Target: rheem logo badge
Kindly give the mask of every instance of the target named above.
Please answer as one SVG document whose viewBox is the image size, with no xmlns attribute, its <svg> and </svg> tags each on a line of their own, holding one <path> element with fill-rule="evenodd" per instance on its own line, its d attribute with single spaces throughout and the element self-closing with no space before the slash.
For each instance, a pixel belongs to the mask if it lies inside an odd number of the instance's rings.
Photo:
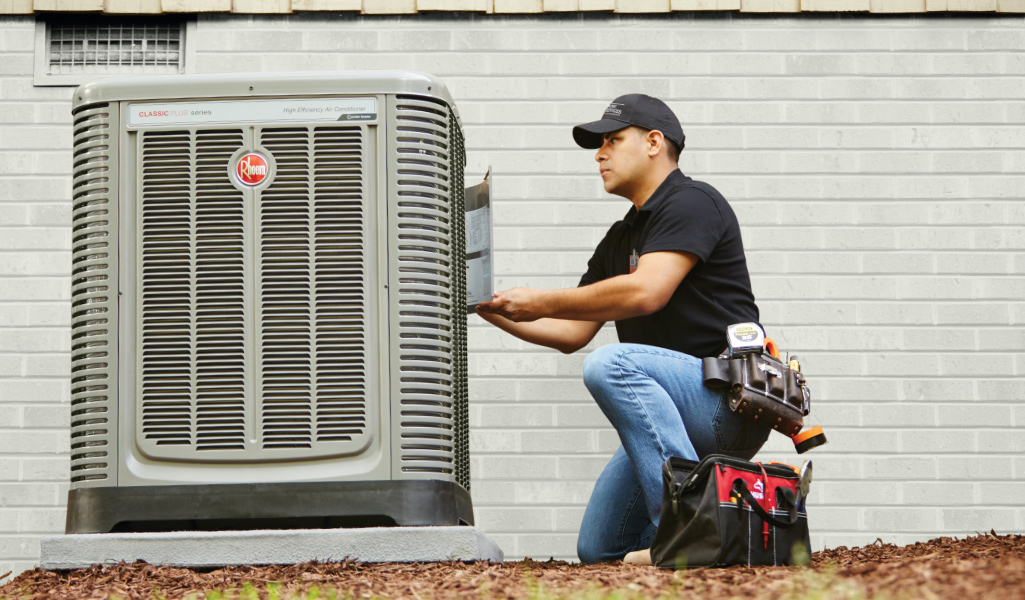
<svg viewBox="0 0 1025 600">
<path fill-rule="evenodd" d="M 241 183 L 247 186 L 256 186 L 263 182 L 266 178 L 269 172 L 267 160 L 261 155 L 257 153 L 250 153 L 241 157 L 236 166 L 236 176 Z"/>
</svg>

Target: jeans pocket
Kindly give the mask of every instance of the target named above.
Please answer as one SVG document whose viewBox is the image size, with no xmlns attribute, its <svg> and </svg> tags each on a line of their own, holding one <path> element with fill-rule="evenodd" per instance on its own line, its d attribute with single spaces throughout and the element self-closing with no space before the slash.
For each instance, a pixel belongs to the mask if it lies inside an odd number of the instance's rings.
<svg viewBox="0 0 1025 600">
<path fill-rule="evenodd" d="M 746 460 L 754 456 L 764 443 L 771 431 L 771 427 L 739 415 L 730 409 L 726 391 L 721 394 L 713 422 L 713 428 L 719 452 L 735 455 Z"/>
</svg>

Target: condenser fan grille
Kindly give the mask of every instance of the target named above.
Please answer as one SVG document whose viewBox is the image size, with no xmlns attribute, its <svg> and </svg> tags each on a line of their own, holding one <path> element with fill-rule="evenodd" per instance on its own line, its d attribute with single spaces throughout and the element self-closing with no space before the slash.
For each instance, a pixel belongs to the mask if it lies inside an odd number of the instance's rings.
<svg viewBox="0 0 1025 600">
<path fill-rule="evenodd" d="M 362 141 L 359 129 L 292 129 L 263 129 L 259 141 L 275 158 L 278 168 L 272 184 L 262 192 L 260 207 L 261 239 L 259 261 L 262 321 L 260 329 L 263 447 L 307 447 L 316 442 L 348 441 L 364 431 L 366 403 L 364 258 L 362 180 Z"/>
<path fill-rule="evenodd" d="M 72 312 L 71 439 L 71 482 L 82 485 L 103 483 L 116 472 L 115 430 L 116 410 L 116 263 L 117 247 L 116 240 L 117 206 L 110 191 L 116 186 L 115 147 L 117 136 L 111 125 L 116 121 L 116 107 L 100 103 L 74 111 L 73 211 Z"/>
<path fill-rule="evenodd" d="M 364 130 L 353 126 L 147 131 L 140 134 L 139 153 L 141 184 L 139 262 L 141 440 L 151 455 L 170 458 L 256 460 L 299 451 L 304 458 L 336 454 L 361 442 L 366 433 L 366 257 L 365 253 Z M 246 191 L 232 182 L 232 164 L 243 150 L 264 151 L 275 166 L 270 185 Z"/>
<path fill-rule="evenodd" d="M 145 438 L 160 446 L 180 445 L 203 449 L 243 450 L 245 446 L 245 372 L 244 196 L 229 180 L 226 166 L 233 153 L 242 145 L 243 136 L 240 130 L 149 132 L 141 137 L 141 339 L 142 429 Z"/>
<path fill-rule="evenodd" d="M 433 98 L 399 95 L 396 100 L 395 128 L 396 170 L 395 221 L 397 229 L 398 354 L 401 439 L 399 445 L 401 468 L 404 473 L 445 474 L 469 490 L 468 455 L 463 452 L 467 435 L 465 323 L 465 264 L 462 135 L 447 106 Z"/>
</svg>

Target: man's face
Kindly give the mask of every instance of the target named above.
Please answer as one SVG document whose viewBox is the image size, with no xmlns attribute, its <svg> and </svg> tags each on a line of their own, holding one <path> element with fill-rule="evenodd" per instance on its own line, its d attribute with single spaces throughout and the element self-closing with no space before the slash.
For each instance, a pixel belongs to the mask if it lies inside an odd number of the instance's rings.
<svg viewBox="0 0 1025 600">
<path fill-rule="evenodd" d="M 649 168 L 648 144 L 645 130 L 631 126 L 614 132 L 603 135 L 603 144 L 598 150 L 594 159 L 598 162 L 605 192 L 630 198 L 635 189 L 640 186 Z"/>
</svg>

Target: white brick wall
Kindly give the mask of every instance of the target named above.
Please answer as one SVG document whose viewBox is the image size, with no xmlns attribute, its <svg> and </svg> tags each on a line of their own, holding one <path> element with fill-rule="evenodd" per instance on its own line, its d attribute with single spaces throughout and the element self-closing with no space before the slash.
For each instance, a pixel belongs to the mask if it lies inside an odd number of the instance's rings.
<svg viewBox="0 0 1025 600">
<path fill-rule="evenodd" d="M 637 17 L 606 15 L 526 17 L 458 16 L 361 17 L 349 15 L 201 16 L 195 34 L 200 72 L 377 68 L 426 70 L 446 79 L 465 119 L 470 171 L 477 177 L 489 163 L 496 169 L 497 286 L 574 286 L 595 242 L 629 204 L 603 195 L 590 152 L 574 148 L 569 126 L 596 118 L 611 97 L 636 90 L 661 95 L 679 113 L 689 137 L 681 168 L 721 189 L 740 215 L 762 319 L 783 348 L 800 354 L 815 390 L 816 415 L 832 442 L 811 454 L 817 466 L 811 514 L 814 547 L 868 543 L 878 538 L 899 543 L 984 530 L 1025 531 L 1025 408 L 1021 404 L 1025 359 L 1025 18 L 1014 16 L 985 18 L 694 15 L 678 14 Z M 32 88 L 33 19 L 0 17 L 0 574 L 29 568 L 37 561 L 39 536 L 61 532 L 67 484 L 70 134 L 69 88 Z M 574 558 L 576 532 L 591 485 L 619 441 L 580 383 L 581 358 L 526 345 L 472 318 L 471 325 L 471 403 L 473 494 L 478 523 L 511 557 Z M 788 440 L 774 435 L 761 458 L 798 461 Z M 591 347 L 616 340 L 609 327 Z"/>
</svg>

